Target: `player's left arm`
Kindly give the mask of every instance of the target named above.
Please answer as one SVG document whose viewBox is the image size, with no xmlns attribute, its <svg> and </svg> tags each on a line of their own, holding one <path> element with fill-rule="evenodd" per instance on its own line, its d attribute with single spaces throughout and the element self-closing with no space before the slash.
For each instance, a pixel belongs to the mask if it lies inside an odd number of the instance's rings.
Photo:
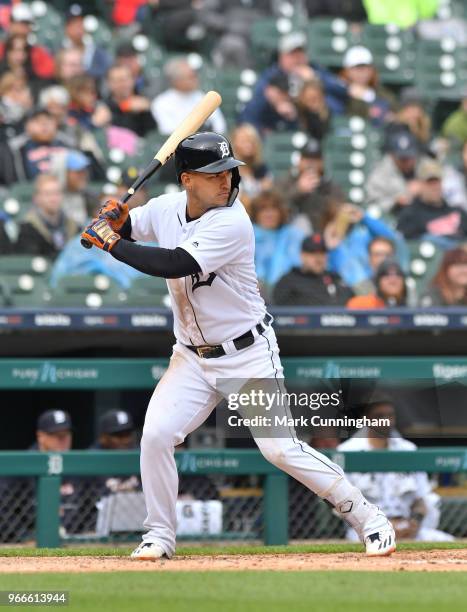
<svg viewBox="0 0 467 612">
<path fill-rule="evenodd" d="M 180 278 L 201 272 L 201 268 L 195 259 L 182 248 L 170 249 L 155 247 L 143 246 L 123 239 L 118 233 L 113 230 L 105 219 L 97 219 L 84 230 L 82 237 L 89 241 L 95 246 L 110 253 L 117 259 L 146 274 L 164 278 Z"/>
</svg>

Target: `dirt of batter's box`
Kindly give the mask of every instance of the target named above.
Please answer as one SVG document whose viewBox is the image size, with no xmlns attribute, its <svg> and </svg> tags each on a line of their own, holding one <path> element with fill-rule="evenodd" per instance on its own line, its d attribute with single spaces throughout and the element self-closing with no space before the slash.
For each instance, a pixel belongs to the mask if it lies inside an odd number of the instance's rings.
<svg viewBox="0 0 467 612">
<path fill-rule="evenodd" d="M 50 572 L 71 573 L 125 571 L 235 571 L 256 570 L 291 571 L 338 570 L 378 571 L 467 571 L 467 549 L 451 550 L 404 551 L 396 552 L 391 557 L 370 558 L 361 553 L 347 553 L 329 554 L 321 553 L 299 554 L 224 555 L 204 556 L 177 556 L 171 560 L 139 561 L 118 557 L 78 557 L 0 557 L 0 573 L 29 573 Z"/>
</svg>

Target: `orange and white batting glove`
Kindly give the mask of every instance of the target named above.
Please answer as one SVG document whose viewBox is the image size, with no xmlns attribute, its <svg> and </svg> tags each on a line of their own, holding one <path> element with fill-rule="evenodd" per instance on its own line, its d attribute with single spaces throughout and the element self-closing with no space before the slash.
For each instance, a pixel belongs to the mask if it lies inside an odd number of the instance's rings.
<svg viewBox="0 0 467 612">
<path fill-rule="evenodd" d="M 114 231 L 119 231 L 122 227 L 127 219 L 129 214 L 129 208 L 127 204 L 123 204 L 114 198 L 106 201 L 104 205 L 100 209 L 97 217 L 105 219 Z"/>
<path fill-rule="evenodd" d="M 110 252 L 113 247 L 121 238 L 110 226 L 106 219 L 100 218 L 92 221 L 92 223 L 86 227 L 81 236 L 95 246 L 105 251 Z"/>
</svg>

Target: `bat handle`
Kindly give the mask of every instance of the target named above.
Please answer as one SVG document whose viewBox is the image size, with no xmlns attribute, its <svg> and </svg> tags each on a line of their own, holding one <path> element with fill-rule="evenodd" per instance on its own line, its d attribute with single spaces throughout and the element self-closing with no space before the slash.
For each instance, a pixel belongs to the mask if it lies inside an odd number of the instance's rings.
<svg viewBox="0 0 467 612">
<path fill-rule="evenodd" d="M 83 238 L 82 237 L 80 242 L 83 247 L 87 249 L 93 248 L 92 247 L 92 243 L 86 239 Z"/>
</svg>

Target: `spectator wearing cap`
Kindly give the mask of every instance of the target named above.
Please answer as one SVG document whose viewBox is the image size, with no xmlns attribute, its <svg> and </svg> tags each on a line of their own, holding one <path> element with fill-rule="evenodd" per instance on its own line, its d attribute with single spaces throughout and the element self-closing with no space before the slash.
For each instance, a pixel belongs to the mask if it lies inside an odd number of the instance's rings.
<svg viewBox="0 0 467 612">
<path fill-rule="evenodd" d="M 349 98 L 346 107 L 346 113 L 352 116 L 357 115 L 369 120 L 376 126 L 381 126 L 387 119 L 391 111 L 396 109 L 396 100 L 393 94 L 379 84 L 378 73 L 374 65 L 373 56 L 368 48 L 358 45 L 348 49 L 343 58 L 343 69 L 340 77 L 350 86 L 361 88 L 361 98 Z"/>
<path fill-rule="evenodd" d="M 93 450 L 116 451 L 133 450 L 137 448 L 136 439 L 136 431 L 131 414 L 123 410 L 109 410 L 100 417 L 98 424 L 98 440 L 89 448 Z M 133 491 L 141 489 L 141 483 L 140 478 L 137 474 L 123 477 L 115 476 L 100 478 L 96 479 L 100 492 L 100 496 L 121 491 Z"/>
<path fill-rule="evenodd" d="M 387 259 L 383 261 L 377 269 L 375 276 L 374 282 L 376 290 L 374 293 L 352 297 L 347 304 L 347 308 L 352 309 L 379 309 L 391 307 L 399 307 L 407 305 L 407 288 L 405 279 L 405 275 L 400 265 L 394 260 Z"/>
<path fill-rule="evenodd" d="M 367 185 L 367 204 L 375 207 L 385 214 L 390 213 L 397 214 L 411 204 L 413 200 L 420 192 L 421 184 L 416 175 L 416 169 L 420 159 L 419 147 L 415 138 L 409 131 L 400 132 L 396 131 L 389 139 L 387 146 L 387 152 L 380 161 L 376 163 L 368 178 Z"/>
<path fill-rule="evenodd" d="M 36 178 L 33 199 L 33 206 L 24 218 L 19 230 L 18 240 L 16 246 L 17 252 L 23 254 L 40 255 L 51 258 L 55 258 L 69 239 L 77 234 L 79 227 L 64 211 L 65 203 L 59 180 L 55 176 L 48 174 L 41 174 Z"/>
<path fill-rule="evenodd" d="M 200 89 L 198 75 L 185 58 L 174 58 L 166 63 L 164 71 L 169 84 L 168 88 L 154 99 L 151 104 L 151 111 L 160 133 L 165 134 L 171 134 L 177 126 L 190 112 L 193 108 L 204 96 L 204 92 Z M 226 122 L 220 109 L 216 109 L 202 129 L 210 129 L 215 132 L 224 133 L 226 129 Z"/>
<path fill-rule="evenodd" d="M 8 31 L 9 38 L 14 37 L 22 37 L 26 42 L 25 50 L 30 63 L 31 72 L 37 79 L 49 79 L 53 78 L 55 65 L 53 56 L 46 48 L 38 45 L 30 45 L 27 40 L 31 34 L 34 23 L 34 17 L 31 9 L 29 5 L 22 3 L 13 5 L 10 17 L 10 23 Z M 7 42 L 0 42 L 0 60 L 4 59 L 6 53 L 6 49 L 9 43 L 7 38 Z"/>
<path fill-rule="evenodd" d="M 292 167 L 286 175 L 277 181 L 277 188 L 286 195 L 289 204 L 295 217 L 293 223 L 307 234 L 321 229 L 321 219 L 327 204 L 329 197 L 344 198 L 342 190 L 325 175 L 324 163 L 322 151 L 319 141 L 310 138 L 302 148 L 296 165 Z"/>
<path fill-rule="evenodd" d="M 467 213 L 462 209 L 455 206 L 449 206 L 443 197 L 441 180 L 443 175 L 443 168 L 436 160 L 427 158 L 421 162 L 417 170 L 417 178 L 420 183 L 419 193 L 410 205 L 400 215 L 398 221 L 398 230 L 408 239 L 419 239 L 425 236 L 444 247 L 454 246 L 455 241 L 464 240 L 467 235 Z"/>
<path fill-rule="evenodd" d="M 344 284 L 338 274 L 327 271 L 327 249 L 322 234 L 315 233 L 303 240 L 301 247 L 301 267 L 295 267 L 278 281 L 273 291 L 273 302 L 278 305 L 301 306 L 344 306 L 353 294 L 352 290 Z"/>
<path fill-rule="evenodd" d="M 340 114 L 344 113 L 349 96 L 363 99 L 367 89 L 353 84 L 349 85 L 315 62 L 309 62 L 307 51 L 307 42 L 305 34 L 298 32 L 291 32 L 280 39 L 278 49 L 278 58 L 277 62 L 265 70 L 257 81 L 252 98 L 246 106 L 240 116 L 240 121 L 253 124 L 263 136 L 272 131 L 292 130 L 297 128 L 298 115 L 295 103 L 298 93 L 304 82 L 318 78 L 322 83 L 324 89 L 327 107 L 332 114 Z"/>
<path fill-rule="evenodd" d="M 84 14 L 82 6 L 78 4 L 71 4 L 68 8 L 65 15 L 65 37 L 62 44 L 66 48 L 74 47 L 82 50 L 83 64 L 84 71 L 94 78 L 99 79 L 103 78 L 106 74 L 112 63 L 111 57 L 106 50 L 95 43 L 91 35 L 86 32 L 84 26 Z"/>
<path fill-rule="evenodd" d="M 62 410 L 48 410 L 40 415 L 37 422 L 36 437 L 36 441 L 30 448 L 30 450 L 38 450 L 42 452 L 65 452 L 71 450 L 72 444 L 72 427 L 70 415 L 66 412 Z"/>
<path fill-rule="evenodd" d="M 459 108 L 453 113 L 449 115 L 443 124 L 441 131 L 443 136 L 455 142 L 466 143 L 467 141 L 467 87 L 463 92 Z"/>
<path fill-rule="evenodd" d="M 255 266 L 258 279 L 265 298 L 267 298 L 272 286 L 285 274 L 294 267 L 300 265 L 300 246 L 305 235 L 301 230 L 288 222 L 289 214 L 289 209 L 281 193 L 275 189 L 261 192 L 252 202 L 251 213 L 255 238 Z"/>
<path fill-rule="evenodd" d="M 250 124 L 240 124 L 231 132 L 230 139 L 236 158 L 245 162 L 245 165 L 239 168 L 241 177 L 240 190 L 240 198 L 244 206 L 249 210 L 251 206 L 252 198 L 256 197 L 261 191 L 272 188 L 273 182 L 273 178 L 263 156 L 262 143 L 259 135 L 256 129 Z"/>
<path fill-rule="evenodd" d="M 69 150 L 62 154 L 58 154 L 53 157 L 51 165 L 51 173 L 59 179 L 63 191 L 63 195 L 66 206 L 67 215 L 80 227 L 84 226 L 87 220 L 94 210 L 96 198 L 96 194 L 90 192 L 88 188 L 89 180 L 89 172 L 91 163 L 88 157 L 80 151 L 76 150 Z"/>
<path fill-rule="evenodd" d="M 445 252 L 439 267 L 427 290 L 420 300 L 421 307 L 447 306 L 467 306 L 467 250 L 464 246 Z"/>
<path fill-rule="evenodd" d="M 56 119 L 46 109 L 35 109 L 28 115 L 25 125 L 25 132 L 10 139 L 6 142 L 0 144 L 0 185 L 8 185 L 20 181 L 26 181 L 35 179 L 39 173 L 49 171 L 51 156 L 59 152 L 63 152 L 72 146 L 72 141 L 67 135 L 59 133 Z"/>
<path fill-rule="evenodd" d="M 129 450 L 137 448 L 136 443 L 134 422 L 131 414 L 123 410 L 109 410 L 100 417 L 98 425 L 98 439 L 91 448 L 98 450 Z"/>
<path fill-rule="evenodd" d="M 311 138 L 321 141 L 328 131 L 330 122 L 330 113 L 327 105 L 323 87 L 320 79 L 312 79 L 304 82 L 299 91 L 296 101 L 298 127 L 306 133 Z"/>
<path fill-rule="evenodd" d="M 129 67 L 120 65 L 120 66 L 113 65 L 109 70 L 107 74 L 107 85 L 109 92 L 109 96 L 106 101 L 108 107 L 111 113 L 111 125 L 119 127 L 126 128 L 141 137 L 151 130 L 156 129 L 156 123 L 153 118 L 150 108 L 151 104 L 149 99 L 144 96 L 135 93 L 135 80 Z"/>
</svg>

